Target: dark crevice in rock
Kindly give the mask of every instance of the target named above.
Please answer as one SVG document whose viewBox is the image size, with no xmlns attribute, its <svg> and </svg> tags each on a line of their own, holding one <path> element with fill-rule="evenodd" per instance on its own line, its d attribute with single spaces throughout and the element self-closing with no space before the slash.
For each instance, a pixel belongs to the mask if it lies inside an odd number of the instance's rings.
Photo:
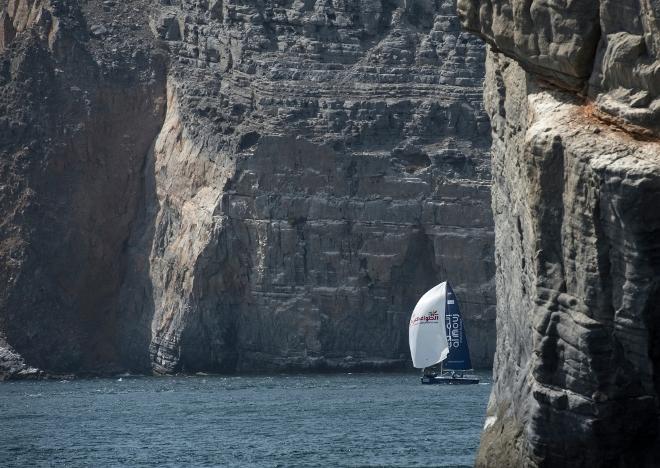
<svg viewBox="0 0 660 468">
<path fill-rule="evenodd" d="M 539 278 L 543 281 L 548 281 L 548 286 L 555 287 L 558 292 L 564 292 L 566 288 L 563 278 L 562 226 L 564 215 L 564 203 L 563 198 L 565 174 L 564 167 L 564 153 L 563 144 L 560 136 L 554 136 L 550 143 L 551 147 L 547 153 L 532 154 L 537 157 L 538 171 L 538 182 L 537 207 L 538 211 L 536 216 L 538 245 L 539 250 L 536 257 L 537 267 L 539 271 Z"/>
<path fill-rule="evenodd" d="M 610 213 L 607 208 L 602 209 L 600 204 L 606 201 L 598 199 L 595 205 L 593 214 L 595 235 L 597 240 L 596 244 L 598 257 L 597 261 L 600 283 L 600 287 L 597 295 L 592 302 L 594 309 L 594 314 L 599 320 L 603 320 L 609 327 L 614 319 L 615 289 L 612 276 L 613 270 L 613 253 L 612 242 L 616 241 L 610 238 L 606 229 L 607 223 L 606 216 Z M 599 183 L 599 190 L 603 190 L 607 188 L 601 183 Z"/>
<path fill-rule="evenodd" d="M 655 392 L 656 407 L 660 413 L 660 284 L 656 284 L 652 293 L 647 303 L 647 309 L 644 313 L 649 331 L 649 357 L 652 367 L 653 384 Z M 659 429 L 656 426 L 656 435 Z"/>
</svg>

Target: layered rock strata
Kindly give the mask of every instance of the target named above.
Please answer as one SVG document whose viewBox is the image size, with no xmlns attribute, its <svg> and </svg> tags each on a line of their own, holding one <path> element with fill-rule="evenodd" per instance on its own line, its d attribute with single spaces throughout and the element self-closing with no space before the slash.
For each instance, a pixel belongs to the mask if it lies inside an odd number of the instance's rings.
<svg viewBox="0 0 660 468">
<path fill-rule="evenodd" d="M 582 1 L 560 6 L 558 2 L 462 1 L 457 2 L 464 23 L 494 46 L 488 56 L 485 101 L 493 129 L 493 208 L 496 228 L 497 310 L 498 341 L 494 371 L 495 381 L 481 443 L 477 466 L 567 466 L 574 467 L 659 465 L 660 319 L 660 154 L 657 112 L 657 46 L 660 2 L 616 1 Z"/>
<path fill-rule="evenodd" d="M 406 322 L 418 295 L 442 279 L 450 279 L 462 299 L 476 365 L 489 365 L 493 348 L 494 283 L 492 216 L 490 212 L 489 124 L 482 108 L 483 46 L 460 29 L 452 1 L 274 1 L 90 2 L 13 0 L 5 3 L 0 23 L 2 146 L 1 239 L 0 364 L 7 374 L 46 372 L 109 372 L 128 369 L 142 372 L 364 369 L 403 367 L 407 360 Z"/>
<path fill-rule="evenodd" d="M 493 344 L 492 223 L 489 206 L 489 128 L 481 107 L 482 48 L 461 32 L 451 2 L 377 2 L 240 2 L 211 3 L 188 2 L 155 15 L 151 26 L 172 52 L 173 61 L 169 80 L 168 115 L 155 146 L 153 183 L 145 208 L 154 218 L 131 244 L 136 251 L 149 252 L 149 270 L 137 268 L 121 293 L 129 315 L 143 317 L 152 329 L 133 330 L 132 342 L 149 345 L 148 360 L 157 372 L 206 370 L 227 371 L 401 368 L 408 359 L 406 332 L 409 313 L 420 294 L 440 279 L 450 277 L 463 298 L 469 328 L 474 334 L 474 360 L 479 366 L 488 363 Z"/>
</svg>

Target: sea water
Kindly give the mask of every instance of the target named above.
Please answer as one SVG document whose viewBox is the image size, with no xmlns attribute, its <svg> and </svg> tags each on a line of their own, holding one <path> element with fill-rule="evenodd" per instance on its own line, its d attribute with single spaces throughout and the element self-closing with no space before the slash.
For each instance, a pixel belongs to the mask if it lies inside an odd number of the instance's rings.
<svg viewBox="0 0 660 468">
<path fill-rule="evenodd" d="M 310 466 L 425 466 L 458 467 L 473 465 L 491 385 L 487 374 L 481 374 L 482 384 L 461 386 L 421 385 L 417 374 L 338 374 L 332 375 L 233 376 L 117 377 L 110 379 L 85 379 L 68 381 L 10 382 L 0 384 L 0 467 L 57 466 L 80 467 L 133 466 L 146 467 L 211 466 L 299 467 Z"/>
</svg>

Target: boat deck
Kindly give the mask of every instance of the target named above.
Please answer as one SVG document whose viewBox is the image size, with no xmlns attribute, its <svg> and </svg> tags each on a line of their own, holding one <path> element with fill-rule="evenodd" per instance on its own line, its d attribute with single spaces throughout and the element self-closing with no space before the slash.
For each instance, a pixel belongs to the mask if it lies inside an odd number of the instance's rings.
<svg viewBox="0 0 660 468">
<path fill-rule="evenodd" d="M 465 375 L 454 373 L 444 373 L 441 375 L 425 375 L 421 377 L 421 384 L 433 384 L 456 385 L 478 384 L 479 380 L 476 376 L 472 375 Z"/>
</svg>

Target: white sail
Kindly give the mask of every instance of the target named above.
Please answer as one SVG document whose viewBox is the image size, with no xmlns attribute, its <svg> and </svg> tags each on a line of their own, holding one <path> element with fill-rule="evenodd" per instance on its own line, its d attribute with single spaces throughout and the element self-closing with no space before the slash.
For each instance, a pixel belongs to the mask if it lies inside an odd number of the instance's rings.
<svg viewBox="0 0 660 468">
<path fill-rule="evenodd" d="M 449 352 L 445 328 L 446 290 L 447 283 L 443 282 L 424 294 L 415 307 L 409 325 L 409 344 L 414 367 L 424 368 L 445 360 Z"/>
</svg>

